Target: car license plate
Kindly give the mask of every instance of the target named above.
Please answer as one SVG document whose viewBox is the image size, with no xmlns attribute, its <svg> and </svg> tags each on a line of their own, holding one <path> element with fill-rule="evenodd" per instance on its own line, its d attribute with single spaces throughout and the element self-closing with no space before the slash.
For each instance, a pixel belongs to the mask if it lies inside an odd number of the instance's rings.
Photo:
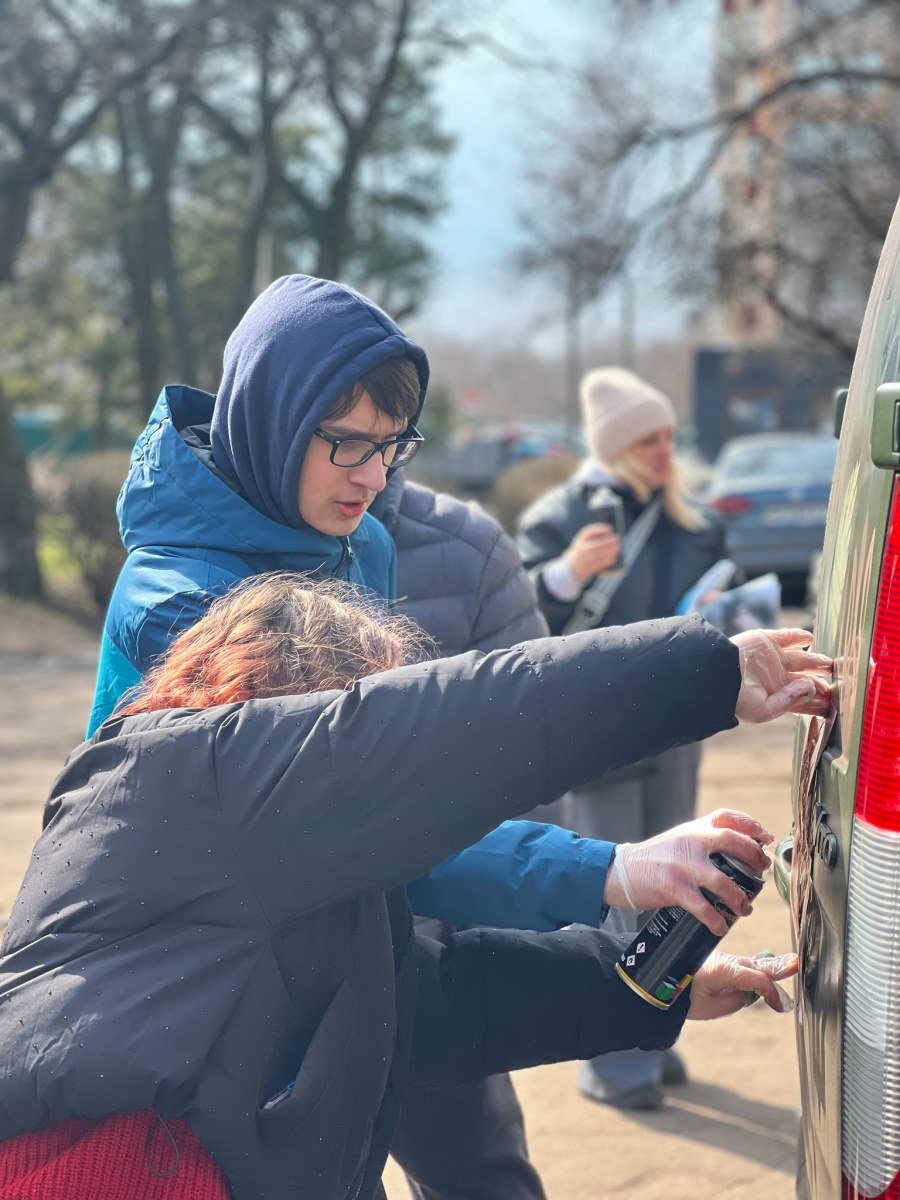
<svg viewBox="0 0 900 1200">
<path fill-rule="evenodd" d="M 811 503 L 809 504 L 783 505 L 773 505 L 763 510 L 762 517 L 763 524 L 774 527 L 789 526 L 810 526 L 825 523 L 827 517 L 828 503 Z"/>
</svg>

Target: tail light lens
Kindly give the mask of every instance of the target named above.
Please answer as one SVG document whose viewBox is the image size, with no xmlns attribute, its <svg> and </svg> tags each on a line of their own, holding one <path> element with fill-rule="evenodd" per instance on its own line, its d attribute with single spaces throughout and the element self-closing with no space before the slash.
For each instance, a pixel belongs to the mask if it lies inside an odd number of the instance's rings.
<svg viewBox="0 0 900 1200">
<path fill-rule="evenodd" d="M 725 517 L 734 517 L 751 510 L 753 506 L 752 502 L 748 497 L 741 495 L 726 495 L 711 498 L 707 502 L 707 506 Z"/>
<path fill-rule="evenodd" d="M 850 855 L 845 973 L 842 1100 L 844 1199 L 900 1200 L 900 927 L 900 492 L 895 484 L 880 580 L 867 683 Z"/>
</svg>

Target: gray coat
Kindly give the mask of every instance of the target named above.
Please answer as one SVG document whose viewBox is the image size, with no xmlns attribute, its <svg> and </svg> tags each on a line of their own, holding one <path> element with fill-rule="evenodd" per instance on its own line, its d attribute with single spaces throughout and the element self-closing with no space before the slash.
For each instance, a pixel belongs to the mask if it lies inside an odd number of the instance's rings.
<svg viewBox="0 0 900 1200">
<path fill-rule="evenodd" d="M 628 1046 L 663 1047 L 675 1040 L 686 1012 L 686 998 L 666 1013 L 655 1010 L 620 984 L 603 931 L 533 934 L 512 930 L 471 930 L 441 944 L 414 936 L 404 885 L 505 820 L 601 773 L 732 725 L 740 678 L 737 651 L 696 616 L 408 666 L 365 679 L 352 690 L 260 700 L 203 710 L 171 710 L 109 720 L 69 761 L 51 790 L 40 838 L 3 940 L 0 974 L 0 1140 L 68 1118 L 155 1108 L 188 1121 L 230 1178 L 236 1200 L 367 1200 L 376 1195 L 407 1082 L 460 1082 L 542 1062 L 587 1057 Z M 290 1082 L 294 1088 L 276 1108 L 264 1106 Z"/>
<path fill-rule="evenodd" d="M 534 587 L 524 569 L 515 545 L 493 517 L 457 498 L 405 480 L 403 471 L 396 471 L 369 511 L 384 524 L 394 541 L 398 557 L 398 606 L 435 638 L 443 656 L 471 650 L 487 651 L 508 647 L 523 640 L 545 636 L 548 631 Z"/>
</svg>

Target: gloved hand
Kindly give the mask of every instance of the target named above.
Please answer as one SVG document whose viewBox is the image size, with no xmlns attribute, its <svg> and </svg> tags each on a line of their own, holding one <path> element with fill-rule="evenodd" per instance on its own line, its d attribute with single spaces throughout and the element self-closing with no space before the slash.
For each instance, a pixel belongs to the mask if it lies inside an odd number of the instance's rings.
<svg viewBox="0 0 900 1200">
<path fill-rule="evenodd" d="M 795 976 L 798 969 L 797 955 L 792 953 L 775 956 L 760 954 L 748 958 L 714 952 L 697 972 L 691 985 L 691 997 L 688 1020 L 709 1020 L 732 1014 L 761 996 L 775 1012 L 790 1012 L 794 1006 L 788 994 L 773 981 Z"/>
<path fill-rule="evenodd" d="M 809 644 L 811 636 L 808 632 L 796 629 L 754 630 L 739 634 L 730 639 L 739 649 L 742 683 L 735 710 L 738 720 L 747 723 L 763 723 L 789 712 L 826 716 L 831 708 L 830 684 L 822 675 L 832 672 L 833 661 L 824 656 L 800 648 Z"/>
<path fill-rule="evenodd" d="M 696 820 L 682 824 L 641 843 L 617 845 L 614 861 L 608 872 L 604 892 L 604 902 L 614 907 L 642 911 L 666 905 L 679 905 L 694 915 L 714 933 L 724 935 L 728 929 L 727 923 L 699 891 L 701 886 L 710 890 L 738 915 L 747 915 L 753 910 L 749 899 L 737 885 L 714 866 L 709 857 L 715 851 L 730 853 L 761 873 L 769 866 L 769 860 L 760 845 L 771 843 L 773 837 L 754 819 L 742 813 L 722 809 Z"/>
</svg>

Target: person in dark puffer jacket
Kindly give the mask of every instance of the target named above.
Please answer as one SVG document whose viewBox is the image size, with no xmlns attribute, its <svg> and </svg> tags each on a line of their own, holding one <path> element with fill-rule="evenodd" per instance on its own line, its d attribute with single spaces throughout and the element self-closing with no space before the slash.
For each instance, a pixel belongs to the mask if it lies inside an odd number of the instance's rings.
<svg viewBox="0 0 900 1200">
<path fill-rule="evenodd" d="M 395 471 L 368 510 L 391 534 L 397 553 L 398 607 L 424 628 L 437 642 L 444 657 L 471 650 L 487 652 L 548 634 L 548 625 L 539 607 L 535 589 L 524 568 L 516 546 L 493 517 L 471 504 L 406 479 L 404 470 Z"/>
<path fill-rule="evenodd" d="M 27 1173 L 31 1134 L 51 1153 L 62 1123 L 128 1114 L 130 1138 L 109 1134 L 123 1166 L 170 1179 L 172 1197 L 195 1198 L 175 1150 L 191 1134 L 212 1155 L 211 1190 L 227 1176 L 236 1200 L 384 1200 L 381 1174 L 410 1085 L 469 1082 L 491 1074 L 627 1047 L 670 1045 L 686 1017 L 703 1021 L 739 1011 L 752 991 L 781 1013 L 789 1006 L 772 981 L 796 973 L 796 958 L 712 956 L 665 1011 L 653 1008 L 616 978 L 619 944 L 596 928 L 547 933 L 478 929 L 455 935 L 446 945 L 414 933 L 406 885 L 502 820 L 582 780 L 687 739 L 790 712 L 827 713 L 832 660 L 797 652 L 805 631 L 752 632 L 730 642 L 697 617 L 521 644 L 513 649 L 425 662 L 422 631 L 347 585 L 281 572 L 243 581 L 179 637 L 115 716 L 71 755 L 44 808 L 44 830 L 10 917 L 0 959 L 0 1045 L 4 1046 L 0 1172 Z M 651 908 L 677 901 L 724 933 L 724 922 L 698 890 L 701 883 L 745 913 L 750 903 L 708 860 L 712 849 L 728 850 L 762 870 L 770 835 L 752 818 L 724 811 L 704 829 L 680 831 L 665 845 L 618 847 L 602 885 L 605 905 Z M 45 1200 L 88 1200 L 110 1182 L 94 1172 L 75 1191 L 59 1189 Z M 110 1160 L 94 1128 L 91 1162 Z"/>
<path fill-rule="evenodd" d="M 404 470 L 397 470 L 369 509 L 391 534 L 397 551 L 398 606 L 433 637 L 445 657 L 471 650 L 487 652 L 548 634 L 547 624 L 539 608 L 535 588 L 524 569 L 516 547 L 493 518 L 469 503 L 406 480 Z M 414 1200 L 546 1200 L 541 1181 L 528 1156 L 523 1115 L 508 1073 L 472 1083 L 439 1087 L 418 1087 L 404 1108 L 391 1153 L 405 1171 Z M 443 933 L 440 922 L 418 922 L 419 928 L 433 936 Z"/>
</svg>

